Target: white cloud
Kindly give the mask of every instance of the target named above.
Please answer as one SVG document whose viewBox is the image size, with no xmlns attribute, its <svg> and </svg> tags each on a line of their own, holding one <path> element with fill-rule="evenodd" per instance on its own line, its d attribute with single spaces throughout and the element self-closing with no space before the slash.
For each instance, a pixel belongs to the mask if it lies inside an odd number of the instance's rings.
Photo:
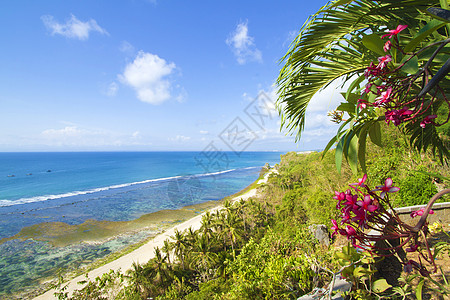
<svg viewBox="0 0 450 300">
<path fill-rule="evenodd" d="M 339 103 L 343 101 L 342 95 L 340 93 L 346 90 L 346 87 L 342 88 L 342 80 L 338 79 L 326 88 L 320 91 L 314 95 L 308 105 L 307 112 L 322 111 L 330 111 L 335 109 L 339 104 Z"/>
<path fill-rule="evenodd" d="M 168 138 L 169 141 L 181 142 L 185 142 L 191 139 L 191 137 L 180 135 L 178 135 L 174 138 Z"/>
<path fill-rule="evenodd" d="M 283 43 L 283 47 L 288 46 L 292 45 L 291 44 L 294 40 L 298 34 L 300 32 L 297 30 L 292 30 L 287 33 L 287 36 L 284 42 Z"/>
<path fill-rule="evenodd" d="M 210 133 L 208 131 L 204 130 L 200 130 L 200 134 L 204 135 Z"/>
<path fill-rule="evenodd" d="M 81 130 L 75 126 L 66 126 L 65 128 L 61 129 L 48 129 L 43 131 L 42 134 L 44 137 L 51 138 L 70 137 L 74 137 L 78 136 L 82 134 L 82 130 Z"/>
<path fill-rule="evenodd" d="M 50 129 L 44 130 L 41 134 L 43 141 L 46 145 L 65 146 L 69 146 L 90 145 L 88 144 L 96 145 L 105 143 L 105 138 L 109 137 L 105 131 L 99 130 L 87 129 L 83 129 L 73 125 L 67 126 L 61 129 Z"/>
<path fill-rule="evenodd" d="M 107 89 L 106 91 L 106 95 L 112 97 L 116 95 L 119 87 L 118 88 L 118 84 L 115 82 L 113 82 L 109 84 Z"/>
<path fill-rule="evenodd" d="M 343 99 L 340 93 L 343 89 L 339 86 L 343 85 L 341 81 L 334 83 L 325 89 L 316 94 L 308 105 L 305 121 L 305 128 L 301 140 L 296 144 L 301 147 L 307 147 L 304 149 L 318 149 L 324 147 L 328 141 L 336 132 L 339 125 L 333 123 L 327 115 L 327 112 L 336 108 Z M 273 111 L 274 107 L 267 107 L 270 112 L 278 117 L 272 119 L 275 121 L 266 128 L 264 134 L 260 134 L 262 138 L 270 139 L 274 139 L 278 136 L 280 140 L 284 140 L 287 138 L 282 135 L 290 135 L 284 127 L 281 134 L 279 133 L 281 122 L 281 120 L 278 116 L 278 112 Z M 272 101 L 265 101 L 268 103 L 272 103 L 276 101 L 277 97 L 277 90 L 275 84 L 266 90 L 259 90 Z M 278 104 L 283 108 L 284 104 Z M 292 137 L 287 140 L 293 141 Z"/>
<path fill-rule="evenodd" d="M 141 137 L 141 135 L 139 131 L 135 131 L 132 135 L 131 137 L 134 139 L 140 139 Z"/>
<path fill-rule="evenodd" d="M 155 104 L 159 104 L 167 100 L 171 97 L 170 91 L 171 85 L 169 81 L 165 78 L 172 73 L 176 66 L 174 63 L 168 63 L 163 59 L 156 55 L 140 51 L 134 61 L 126 66 L 123 74 L 119 74 L 119 79 L 124 83 L 132 87 L 136 91 L 138 99 L 144 102 Z"/>
<path fill-rule="evenodd" d="M 249 61 L 253 61 L 262 62 L 262 54 L 260 50 L 256 48 L 254 42 L 254 38 L 248 35 L 248 27 L 247 22 L 238 24 L 235 30 L 226 41 L 227 45 L 229 45 L 236 57 L 239 64 L 244 64 Z"/>
<path fill-rule="evenodd" d="M 60 23 L 55 20 L 53 16 L 49 15 L 45 15 L 41 17 L 41 19 L 48 30 L 50 30 L 51 34 L 54 35 L 58 34 L 70 38 L 76 38 L 82 40 L 87 40 L 91 31 L 97 32 L 105 35 L 109 35 L 107 31 L 98 25 L 95 20 L 91 19 L 89 21 L 83 22 L 79 20 L 72 14 L 71 17 L 65 24 Z"/>
<path fill-rule="evenodd" d="M 81 128 L 76 125 L 68 125 L 63 128 L 57 129 L 47 129 L 42 131 L 38 139 L 40 144 L 52 147 L 78 148 L 89 149 L 101 147 L 144 146 L 150 145 L 152 143 L 144 139 L 139 131 L 136 131 L 132 133 L 121 133 L 95 128 Z"/>
<path fill-rule="evenodd" d="M 132 54 L 135 50 L 134 46 L 128 42 L 126 41 L 122 41 L 121 45 L 119 46 L 119 50 L 127 54 Z"/>
</svg>

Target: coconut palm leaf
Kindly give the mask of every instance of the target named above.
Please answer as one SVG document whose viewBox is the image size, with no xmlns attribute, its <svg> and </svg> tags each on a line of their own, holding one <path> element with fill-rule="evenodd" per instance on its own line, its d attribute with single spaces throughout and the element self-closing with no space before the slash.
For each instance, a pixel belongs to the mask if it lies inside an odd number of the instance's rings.
<svg viewBox="0 0 450 300">
<path fill-rule="evenodd" d="M 306 110 L 310 101 L 313 96 L 338 78 L 348 80 L 354 75 L 361 75 L 369 63 L 376 60 L 374 53 L 362 45 L 362 38 L 372 33 L 378 33 L 385 30 L 386 26 L 394 27 L 401 23 L 408 25 L 411 30 L 415 30 L 424 10 L 430 6 L 439 4 L 439 0 L 409 0 L 405 1 L 395 0 L 378 1 L 361 0 L 357 1 L 337 1 L 329 3 L 308 19 L 291 45 L 290 49 L 282 59 L 284 64 L 277 79 L 278 91 L 278 99 L 277 104 L 282 120 L 282 127 L 285 128 L 299 140 L 304 129 Z"/>
</svg>

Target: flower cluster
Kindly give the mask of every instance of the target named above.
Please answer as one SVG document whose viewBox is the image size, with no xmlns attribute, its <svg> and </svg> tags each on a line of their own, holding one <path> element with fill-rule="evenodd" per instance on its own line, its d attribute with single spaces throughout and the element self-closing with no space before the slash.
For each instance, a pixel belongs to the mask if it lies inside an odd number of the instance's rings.
<svg viewBox="0 0 450 300">
<path fill-rule="evenodd" d="M 383 185 L 376 186 L 376 189 L 371 189 L 367 183 L 367 175 L 365 175 L 355 183 L 350 184 L 348 189 L 344 192 L 335 192 L 334 198 L 337 202 L 337 208 L 340 212 L 340 222 L 331 219 L 333 235 L 339 234 L 346 237 L 352 243 L 353 247 L 369 251 L 371 253 L 378 256 L 387 256 L 394 255 L 398 252 L 403 250 L 407 252 L 416 252 L 419 256 L 419 263 L 412 260 L 403 262 L 405 270 L 409 271 L 413 268 L 419 270 L 421 274 L 429 274 L 423 263 L 425 261 L 436 267 L 427 242 L 425 236 L 428 231 L 428 223 L 422 220 L 414 227 L 403 222 L 397 214 L 395 210 L 391 205 L 389 199 L 389 193 L 394 193 L 400 190 L 398 187 L 393 186 L 393 179 L 387 178 Z M 411 217 L 433 214 L 430 204 L 427 206 L 411 213 Z M 380 244 L 376 243 L 383 240 L 389 242 Z M 386 249 L 386 245 L 396 245 Z M 392 240 L 398 240 L 398 243 L 392 243 Z M 381 247 L 378 245 L 385 245 Z"/>
<path fill-rule="evenodd" d="M 415 218 L 417 216 L 422 216 L 424 213 L 425 207 L 423 207 L 417 211 L 413 211 L 410 213 L 410 217 L 413 218 Z M 435 211 L 431 210 L 430 209 L 429 214 L 434 214 L 434 212 Z"/>
<path fill-rule="evenodd" d="M 366 173 L 362 178 L 358 179 L 358 183 L 350 184 L 351 189 L 348 189 L 344 192 L 335 192 L 334 200 L 337 200 L 337 208 L 342 212 L 340 225 L 336 220 L 332 220 L 333 237 L 337 232 L 347 237 L 352 243 L 354 247 L 361 248 L 371 248 L 370 242 L 375 239 L 363 232 L 368 229 L 375 229 L 374 224 L 376 223 L 383 222 L 383 220 L 389 212 L 385 210 L 383 204 L 386 193 L 391 193 L 396 192 L 400 189 L 392 186 L 393 182 L 389 177 L 386 181 L 384 185 L 377 186 L 375 190 L 370 190 L 366 184 L 367 178 Z M 381 191 L 379 196 L 377 192 Z M 344 226 L 343 229 L 339 226 Z"/>
<path fill-rule="evenodd" d="M 420 122 L 420 127 L 425 128 L 429 123 L 438 126 L 443 125 L 435 123 L 436 115 L 431 113 L 433 100 L 424 105 L 424 101 L 415 97 L 411 100 L 408 95 L 416 84 L 416 80 L 428 81 L 427 77 L 429 73 L 427 70 L 423 70 L 422 78 L 419 78 L 420 73 L 406 76 L 404 74 L 400 75 L 399 73 L 406 63 L 417 54 L 406 54 L 400 46 L 398 34 L 407 28 L 407 25 L 399 25 L 396 29 L 390 30 L 380 38 L 390 38 L 384 45 L 385 56 L 379 57 L 376 65 L 372 61 L 365 71 L 364 74 L 368 82 L 362 92 L 368 96 L 375 93 L 375 99 L 372 101 L 361 99 L 358 100 L 358 108 L 362 110 L 369 108 L 367 107 L 381 108 L 385 110 L 385 120 L 388 124 L 392 121 L 396 127 L 405 122 Z M 401 53 L 409 58 L 399 66 L 395 68 L 393 62 L 395 53 Z M 390 53 L 393 48 L 395 50 L 394 54 Z M 450 108 L 450 102 L 447 101 L 449 106 Z"/>
</svg>

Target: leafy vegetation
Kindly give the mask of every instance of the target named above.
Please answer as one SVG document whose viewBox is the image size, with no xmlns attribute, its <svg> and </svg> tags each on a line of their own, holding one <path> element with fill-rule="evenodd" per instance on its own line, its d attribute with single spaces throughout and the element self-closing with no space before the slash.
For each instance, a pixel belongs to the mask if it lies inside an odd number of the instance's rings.
<svg viewBox="0 0 450 300">
<path fill-rule="evenodd" d="M 442 162 L 450 157 L 447 138 L 441 134 L 448 131 L 450 82 L 446 76 L 450 70 L 449 49 L 449 20 L 435 14 L 445 14 L 448 4 L 446 0 L 418 0 L 400 1 L 344 0 L 328 3 L 307 21 L 283 59 L 284 64 L 277 81 L 279 94 L 278 105 L 282 119 L 282 125 L 299 139 L 304 128 L 306 112 L 309 102 L 314 95 L 334 81 L 349 82 L 348 90 L 342 94 L 344 102 L 331 114 L 334 121 L 342 124 L 336 135 L 327 146 L 326 150 L 336 143 L 336 167 L 340 170 L 344 156 L 348 162 L 353 172 L 357 173 L 358 162 L 362 171 L 366 172 L 365 152 L 367 139 L 380 145 L 380 122 L 391 122 L 409 136 L 409 144 L 421 152 L 430 149 Z"/>
<path fill-rule="evenodd" d="M 400 190 L 389 199 L 397 206 L 425 204 L 435 192 L 444 188 L 450 171 L 447 165 L 449 136 L 448 80 L 442 73 L 443 56 L 448 55 L 448 22 L 439 7 L 449 9 L 446 1 L 409 0 L 405 1 L 340 0 L 329 3 L 307 21 L 286 56 L 278 81 L 283 125 L 299 138 L 304 127 L 306 108 L 313 95 L 338 78 L 352 82 L 342 104 L 330 115 L 344 124 L 322 153 L 299 154 L 290 152 L 282 157 L 276 171 L 260 189 L 259 196 L 246 201 L 225 202 L 222 210 L 204 215 L 200 229 L 177 232 L 161 249 L 155 248 L 155 257 L 143 265 L 136 264 L 124 274 L 113 272 L 95 280 L 69 297 L 61 283 L 57 294 L 60 299 L 144 299 L 151 298 L 162 299 L 295 299 L 318 287 L 325 287 L 340 274 L 353 284 L 347 295 L 349 299 L 403 299 L 414 294 L 420 300 L 424 289 L 434 287 L 440 296 L 450 293 L 446 275 L 442 274 L 443 284 L 434 279 L 415 260 L 409 260 L 404 267 L 420 271 L 389 283 L 377 265 L 389 256 L 383 250 L 394 250 L 398 254 L 404 245 L 375 245 L 379 252 L 369 251 L 374 241 L 389 239 L 393 232 L 383 233 L 384 229 L 403 227 L 396 231 L 397 236 L 416 242 L 420 233 L 424 244 L 412 244 L 411 253 L 421 247 L 435 258 L 449 251 L 447 242 L 438 244 L 432 254 L 425 238 L 428 228 L 424 218 L 418 231 L 402 222 L 393 223 L 382 216 L 392 217 L 391 202 L 385 201 L 383 193 Z M 349 225 L 344 229 L 333 220 L 334 230 L 348 236 L 355 247 L 359 245 L 355 239 L 366 237 L 363 251 L 358 251 L 349 245 L 345 247 L 320 245 L 310 232 L 309 224 L 328 224 L 339 215 L 364 220 L 372 213 L 374 223 L 383 224 L 377 237 L 364 231 L 370 227 Z M 342 203 L 351 192 L 334 193 L 348 189 L 348 182 L 355 181 L 359 169 L 368 175 L 359 180 L 360 194 L 368 176 L 372 186 L 382 184 L 376 203 L 366 194 L 360 204 L 346 202 L 339 213 L 333 195 Z M 381 218 L 376 211 L 384 200 L 386 205 Z M 387 125 L 392 121 L 396 126 L 404 123 L 399 131 Z M 382 34 L 392 40 L 382 46 Z M 416 215 L 429 214 L 422 209 Z M 408 34 L 398 37 L 407 28 Z M 422 110 L 421 100 L 427 108 Z M 343 121 L 344 112 L 349 119 Z M 396 96 L 388 100 L 392 92 Z M 373 189 L 369 195 L 375 197 Z M 330 150 L 335 143 L 336 149 Z M 403 80 L 407 80 L 406 89 Z"/>
<path fill-rule="evenodd" d="M 342 265 L 339 260 L 339 248 L 319 246 L 307 227 L 311 224 L 331 224 L 330 220 L 337 217 L 336 202 L 332 197 L 335 191 L 348 188 L 347 182 L 356 180 L 348 165 L 344 164 L 340 175 L 334 167 L 334 155 L 333 150 L 322 157 L 322 153 L 299 154 L 292 152 L 282 156 L 276 168 L 279 174 L 273 173 L 266 184 L 259 187 L 259 197 L 233 203 L 225 201 L 223 210 L 204 214 L 201 228 L 196 231 L 191 229 L 184 232 L 176 232 L 171 241 L 167 241 L 162 249 L 155 249 L 155 257 L 144 265 L 136 264 L 124 274 L 112 273 L 90 283 L 70 297 L 61 290 L 59 299 L 103 299 L 107 293 L 109 299 L 144 299 L 151 297 L 158 299 L 295 299 L 317 287 L 324 287 L 331 278 L 330 272 L 319 272 L 313 267 L 317 262 L 322 268 L 337 272 Z M 385 137 L 399 133 L 387 127 L 382 130 L 382 140 L 386 142 L 382 148 L 368 143 L 368 174 L 377 174 L 381 172 L 376 163 L 381 156 L 389 157 L 395 163 L 387 162 L 381 178 L 392 176 L 396 185 L 408 189 L 413 181 L 406 173 L 421 170 L 425 172 L 435 172 L 436 161 L 431 155 L 419 154 L 409 149 L 406 142 L 400 139 L 395 142 Z M 395 199 L 398 206 L 420 204 L 424 201 L 409 192 Z M 421 181 L 431 186 L 435 186 L 430 176 L 423 175 Z M 440 172 L 449 178 L 449 168 L 441 167 Z"/>
</svg>

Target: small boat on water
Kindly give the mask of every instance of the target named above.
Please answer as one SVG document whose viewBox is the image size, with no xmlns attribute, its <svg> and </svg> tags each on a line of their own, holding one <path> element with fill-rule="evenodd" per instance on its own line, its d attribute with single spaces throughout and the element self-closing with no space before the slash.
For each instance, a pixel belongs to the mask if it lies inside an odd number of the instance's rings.
<svg viewBox="0 0 450 300">
<path fill-rule="evenodd" d="M 13 174 L 9 175 L 6 176 L 8 177 L 15 177 L 15 175 Z"/>
</svg>

